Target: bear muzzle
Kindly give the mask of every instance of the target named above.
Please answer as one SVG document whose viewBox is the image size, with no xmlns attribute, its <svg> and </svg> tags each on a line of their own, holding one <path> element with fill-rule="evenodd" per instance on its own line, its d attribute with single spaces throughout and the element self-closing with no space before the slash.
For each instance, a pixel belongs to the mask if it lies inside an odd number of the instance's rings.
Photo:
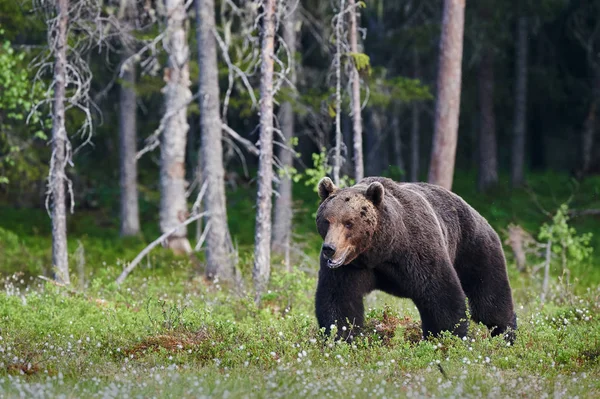
<svg viewBox="0 0 600 399">
<path fill-rule="evenodd" d="M 345 264 L 346 259 L 349 252 L 350 252 L 348 247 L 336 256 L 337 253 L 335 245 L 326 243 L 322 247 L 322 253 L 327 262 L 327 266 L 333 269 L 341 266 Z"/>
</svg>

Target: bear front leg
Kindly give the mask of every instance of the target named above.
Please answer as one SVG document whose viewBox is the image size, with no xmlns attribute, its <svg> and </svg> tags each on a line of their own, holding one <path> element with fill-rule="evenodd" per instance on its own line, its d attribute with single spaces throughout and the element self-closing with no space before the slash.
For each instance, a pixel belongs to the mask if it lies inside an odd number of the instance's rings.
<svg viewBox="0 0 600 399">
<path fill-rule="evenodd" d="M 466 336 L 468 328 L 466 297 L 455 274 L 447 271 L 442 278 L 430 280 L 422 289 L 419 296 L 413 299 L 421 316 L 423 333 L 424 338 L 431 336 L 437 336 L 444 331 L 448 331 L 460 337 Z"/>
<path fill-rule="evenodd" d="M 335 269 L 330 269 L 322 259 L 317 288 L 315 302 L 317 320 L 320 328 L 325 328 L 325 334 L 330 335 L 332 326 L 337 326 L 336 338 L 347 339 L 357 334 L 357 330 L 364 324 L 364 308 L 363 299 L 366 294 L 373 290 L 374 277 L 372 271 L 362 268 L 357 268 L 351 265 L 345 265 Z"/>
</svg>

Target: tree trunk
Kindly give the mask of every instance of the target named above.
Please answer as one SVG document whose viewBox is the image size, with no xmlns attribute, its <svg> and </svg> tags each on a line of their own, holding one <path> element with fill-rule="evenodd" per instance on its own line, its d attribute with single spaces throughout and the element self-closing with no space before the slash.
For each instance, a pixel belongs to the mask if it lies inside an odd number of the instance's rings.
<svg viewBox="0 0 600 399">
<path fill-rule="evenodd" d="M 208 213 L 207 222 L 208 231 L 206 236 L 207 262 L 206 275 L 210 280 L 216 276 L 223 279 L 232 280 L 235 276 L 235 264 L 232 256 L 233 248 L 227 222 L 226 197 L 225 192 L 221 122 L 220 113 L 220 98 L 218 80 L 218 69 L 216 43 L 213 31 L 215 27 L 215 7 L 214 0 L 196 0 L 199 77 L 199 102 L 200 110 L 201 144 L 202 177 L 206 185 L 206 192 L 204 200 L 205 209 Z"/>
<path fill-rule="evenodd" d="M 285 173 L 281 176 L 278 191 L 279 196 L 275 200 L 274 219 L 272 237 L 272 247 L 274 252 L 284 256 L 287 270 L 291 270 L 290 257 L 290 250 L 292 227 L 292 181 L 289 174 Z M 287 46 L 289 51 L 290 72 L 289 79 L 292 86 L 287 88 L 291 91 L 295 90 L 296 76 L 296 71 L 294 62 L 296 50 L 296 12 L 288 9 L 287 18 L 283 23 L 283 39 Z M 294 136 L 294 116 L 291 101 L 286 101 L 281 104 L 279 112 L 279 117 L 281 129 L 285 140 L 285 145 L 292 148 L 292 139 Z M 279 152 L 279 159 L 283 167 L 288 170 L 293 167 L 293 153 L 289 150 L 282 148 Z"/>
<path fill-rule="evenodd" d="M 381 145 L 386 140 L 384 129 L 384 118 L 380 109 L 376 107 L 372 107 L 370 110 L 370 132 L 367 136 L 367 176 L 380 176 L 387 165 L 387 154 L 386 156 L 387 147 Z"/>
<path fill-rule="evenodd" d="M 165 72 L 166 85 L 163 90 L 165 99 L 165 126 L 161 144 L 160 184 L 161 190 L 160 215 L 160 227 L 162 233 L 168 232 L 188 218 L 186 195 L 185 166 L 185 159 L 186 139 L 189 128 L 187 121 L 187 105 L 191 97 L 188 59 L 189 55 L 185 25 L 186 21 L 186 12 L 183 0 L 165 0 L 167 20 L 167 36 L 168 68 Z M 167 246 L 177 253 L 191 253 L 191 247 L 187 237 L 187 228 L 181 227 L 167 239 Z"/>
<path fill-rule="evenodd" d="M 343 32 L 343 17 L 345 9 L 345 0 L 340 0 L 340 10 L 337 15 L 337 19 L 335 27 L 335 35 L 336 51 L 334 57 L 335 77 L 336 81 L 335 102 L 335 144 L 333 165 L 332 172 L 334 184 L 338 187 L 340 184 L 340 172 L 342 160 L 341 159 L 342 144 L 341 121 L 341 108 L 342 104 L 341 93 L 341 60 L 342 52 L 341 43 Z"/>
<path fill-rule="evenodd" d="M 419 180 L 420 156 L 420 103 L 414 100 L 411 106 L 411 156 L 410 181 L 415 182 Z M 420 65 L 418 52 L 414 49 L 413 54 L 413 72 L 415 79 L 419 78 Z"/>
<path fill-rule="evenodd" d="M 600 66 L 592 65 L 593 70 L 592 85 L 592 102 L 590 105 L 588 114 L 585 120 L 581 143 L 582 147 L 581 176 L 588 172 L 593 162 L 594 146 L 597 126 L 596 125 L 596 119 L 597 105 L 600 98 Z"/>
<path fill-rule="evenodd" d="M 527 79 L 528 69 L 527 65 L 528 51 L 528 19 L 524 16 L 519 16 L 517 24 L 517 38 L 516 49 L 515 72 L 515 90 L 514 127 L 512 147 L 511 180 L 513 187 L 521 186 L 524 182 L 524 165 L 525 151 L 527 96 Z"/>
<path fill-rule="evenodd" d="M 67 72 L 67 37 L 69 4 L 68 0 L 56 0 L 56 10 L 58 21 L 54 38 L 55 43 L 50 43 L 55 58 L 54 67 L 54 93 L 52 139 L 52 153 L 49 180 L 49 189 L 52 201 L 51 213 L 52 223 L 52 260 L 57 282 L 68 285 L 70 281 L 68 259 L 66 213 L 66 174 L 65 170 L 70 156 L 69 145 L 65 124 L 65 100 Z"/>
<path fill-rule="evenodd" d="M 353 129 L 354 166 L 355 181 L 360 181 L 364 176 L 362 133 L 362 120 L 361 109 L 360 86 L 360 76 L 355 64 L 352 73 L 352 107 Z M 350 51 L 354 54 L 358 54 L 358 45 L 357 8 L 355 0 L 349 0 L 350 34 Z"/>
<path fill-rule="evenodd" d="M 401 126 L 398 114 L 398 111 L 392 110 L 393 114 L 391 127 L 393 134 L 394 161 L 395 166 L 403 173 L 406 173 L 404 159 L 402 152 L 403 145 L 402 144 Z M 403 176 L 403 180 L 405 180 L 407 176 Z"/>
<path fill-rule="evenodd" d="M 596 111 L 597 105 L 594 99 L 590 105 L 588 113 L 586 119 L 584 123 L 584 128 L 582 133 L 581 150 L 582 157 L 581 166 L 581 174 L 582 176 L 588 171 L 592 161 L 593 146 L 596 127 Z"/>
<path fill-rule="evenodd" d="M 437 84 L 437 95 L 433 146 L 428 179 L 430 183 L 437 184 L 451 190 L 452 186 L 457 140 L 460 106 L 461 84 L 461 68 L 463 48 L 464 18 L 465 0 L 444 0 L 444 5 L 440 44 L 440 49 Z"/>
<path fill-rule="evenodd" d="M 478 186 L 480 191 L 484 191 L 498 182 L 496 133 L 494 105 L 494 59 L 492 51 L 485 48 L 480 62 L 478 75 L 479 85 L 480 120 L 479 147 L 479 167 Z"/>
<path fill-rule="evenodd" d="M 135 89 L 136 78 L 135 63 L 131 62 L 123 72 L 122 80 L 120 85 L 119 124 L 120 166 L 120 188 L 121 224 L 120 231 L 122 236 L 134 236 L 140 234 L 140 225 L 138 201 L 136 147 L 136 115 L 137 101 Z M 133 54 L 130 49 L 124 48 L 123 62 Z"/>
<path fill-rule="evenodd" d="M 255 289 L 255 300 L 257 304 L 267 286 L 270 274 L 270 246 L 271 230 L 272 190 L 273 170 L 272 166 L 273 158 L 273 68 L 274 42 L 276 17 L 275 12 L 276 0 L 265 0 L 263 4 L 264 8 L 262 34 L 261 59 L 260 110 L 260 136 L 259 143 L 260 147 L 258 181 L 257 207 L 253 277 Z"/>
</svg>

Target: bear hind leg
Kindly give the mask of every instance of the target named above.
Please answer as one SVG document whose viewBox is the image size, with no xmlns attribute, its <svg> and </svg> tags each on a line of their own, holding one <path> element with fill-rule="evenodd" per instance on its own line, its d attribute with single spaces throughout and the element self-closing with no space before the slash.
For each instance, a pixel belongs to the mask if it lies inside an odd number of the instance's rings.
<svg viewBox="0 0 600 399">
<path fill-rule="evenodd" d="M 480 322 L 487 326 L 493 336 L 503 335 L 508 342 L 513 343 L 515 338 L 515 331 L 517 327 L 517 321 L 513 303 L 511 290 L 506 270 L 505 262 L 500 248 L 490 254 L 480 254 L 471 261 L 461 263 L 457 269 L 462 287 L 469 300 L 469 307 L 472 319 L 476 322 Z"/>
</svg>

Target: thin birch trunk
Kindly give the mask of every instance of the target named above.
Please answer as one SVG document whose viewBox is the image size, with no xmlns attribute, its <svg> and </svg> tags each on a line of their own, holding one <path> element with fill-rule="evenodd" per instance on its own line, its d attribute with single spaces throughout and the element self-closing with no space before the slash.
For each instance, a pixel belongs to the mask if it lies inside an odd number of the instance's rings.
<svg viewBox="0 0 600 399">
<path fill-rule="evenodd" d="M 263 4 L 264 8 L 262 34 L 261 59 L 260 112 L 260 144 L 257 205 L 253 280 L 255 288 L 255 301 L 259 303 L 261 297 L 267 286 L 270 274 L 270 252 L 271 226 L 273 164 L 273 68 L 275 25 L 276 13 L 275 15 L 276 0 L 264 0 Z"/>
<path fill-rule="evenodd" d="M 352 109 L 353 131 L 353 138 L 355 179 L 358 183 L 364 176 L 362 133 L 361 99 L 360 97 L 360 76 L 355 64 L 352 73 Z M 354 54 L 358 54 L 358 43 L 357 8 L 355 0 L 349 0 L 350 32 L 350 51 Z"/>
<path fill-rule="evenodd" d="M 333 175 L 334 184 L 339 187 L 340 181 L 341 157 L 342 138 L 341 125 L 341 58 L 341 43 L 343 32 L 343 15 L 345 8 L 345 0 L 340 0 L 340 10 L 337 16 L 335 31 L 336 52 L 334 58 L 335 75 L 336 81 L 335 104 L 335 145 L 332 176 Z"/>
<path fill-rule="evenodd" d="M 120 176 L 120 196 L 121 222 L 120 231 L 122 236 L 134 236 L 140 234 L 140 225 L 138 199 L 137 177 L 136 144 L 136 108 L 137 98 L 135 90 L 136 76 L 135 63 L 131 61 L 123 73 L 120 89 L 119 118 Z M 123 60 L 128 59 L 132 54 L 132 50 L 126 47 L 123 54 Z"/>
<path fill-rule="evenodd" d="M 515 92 L 514 125 L 512 148 L 511 177 L 512 186 L 517 187 L 523 185 L 524 181 L 525 146 L 527 111 L 527 79 L 528 69 L 527 65 L 528 53 L 528 18 L 524 16 L 519 16 L 517 24 L 517 38 L 515 68 Z"/>
<path fill-rule="evenodd" d="M 420 103 L 414 100 L 411 106 L 411 134 L 410 138 L 411 146 L 411 157 L 410 161 L 411 165 L 410 172 L 410 181 L 415 182 L 419 180 L 420 156 Z M 415 78 L 419 78 L 420 65 L 418 53 L 415 49 L 413 52 L 413 73 Z"/>
<path fill-rule="evenodd" d="M 52 140 L 52 153 L 49 180 L 49 191 L 52 198 L 51 216 L 52 220 L 52 260 L 56 275 L 56 281 L 61 284 L 70 285 L 67 242 L 66 205 L 66 174 L 65 170 L 69 157 L 70 147 L 65 126 L 65 104 L 67 69 L 67 41 L 69 0 L 56 0 L 57 25 L 55 33 L 53 50 L 55 59 L 54 66 L 54 94 Z"/>
<path fill-rule="evenodd" d="M 200 125 L 202 134 L 200 156 L 202 163 L 202 176 L 207 188 L 204 204 L 207 214 L 207 226 L 210 226 L 206 238 L 207 261 L 206 276 L 210 279 L 217 277 L 227 280 L 233 280 L 235 276 L 235 268 L 234 259 L 232 255 L 233 249 L 227 222 L 227 216 L 223 161 L 222 132 L 220 113 L 220 98 L 218 80 L 218 69 L 216 43 L 214 35 L 215 25 L 215 7 L 214 0 L 196 0 L 197 24 L 197 40 L 198 44 Z"/>
<path fill-rule="evenodd" d="M 286 268 L 291 271 L 290 256 L 290 251 L 292 227 L 292 180 L 286 172 L 280 179 L 280 183 L 278 189 L 278 196 L 275 201 L 273 230 L 272 235 L 272 247 L 274 252 L 284 256 Z M 292 87 L 287 87 L 290 91 L 295 90 L 296 76 L 296 70 L 294 61 L 296 50 L 296 11 L 291 11 L 287 14 L 287 18 L 283 23 L 283 39 L 288 48 L 290 68 L 289 80 Z M 291 101 L 286 101 L 281 104 L 279 111 L 279 119 L 282 132 L 285 140 L 285 144 L 291 148 L 291 143 L 294 136 L 294 117 L 292 105 Z M 283 167 L 287 170 L 293 166 L 294 155 L 289 149 L 282 148 L 279 152 L 278 157 Z"/>
<path fill-rule="evenodd" d="M 497 149 L 494 104 L 494 60 L 492 50 L 485 49 L 480 62 L 478 79 L 479 81 L 480 127 L 479 140 L 479 166 L 478 187 L 481 192 L 498 183 Z"/>
<path fill-rule="evenodd" d="M 440 185 L 451 190 L 455 163 L 460 107 L 461 85 L 461 74 L 463 46 L 465 0 L 444 0 L 444 5 L 440 44 L 440 48 L 437 85 L 437 95 L 433 146 L 428 180 L 431 183 Z"/>
<path fill-rule="evenodd" d="M 160 226 L 162 234 L 169 231 L 187 219 L 188 213 L 186 198 L 185 161 L 186 138 L 189 128 L 187 121 L 187 104 L 191 97 L 189 71 L 189 52 L 185 24 L 187 19 L 184 0 L 165 0 L 167 20 L 167 41 L 168 63 L 169 67 L 165 74 L 167 84 L 163 90 L 165 99 L 165 126 L 161 144 L 160 184 L 161 190 L 160 215 Z M 179 227 L 167 240 L 167 246 L 177 253 L 191 253 L 191 247 L 187 237 L 187 227 Z"/>
<path fill-rule="evenodd" d="M 552 252 L 552 240 L 549 240 L 546 245 L 545 257 L 544 270 L 544 274 L 542 286 L 542 291 L 540 299 L 543 304 L 545 302 L 549 286 L 549 277 L 550 267 Z"/>
</svg>

